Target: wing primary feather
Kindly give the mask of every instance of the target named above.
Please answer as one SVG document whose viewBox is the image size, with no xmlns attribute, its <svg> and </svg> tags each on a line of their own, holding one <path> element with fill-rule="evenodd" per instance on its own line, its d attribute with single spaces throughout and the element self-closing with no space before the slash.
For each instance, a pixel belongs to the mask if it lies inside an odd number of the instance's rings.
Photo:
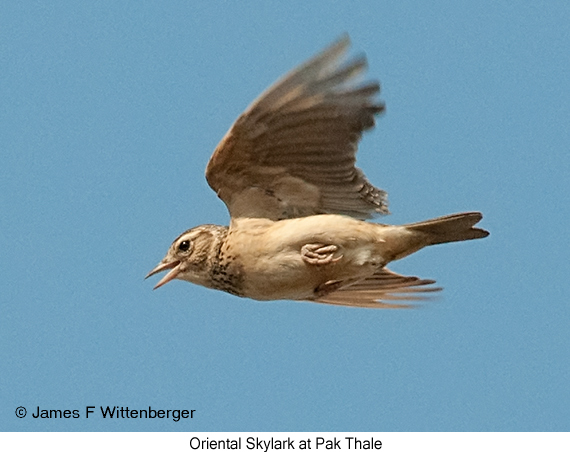
<svg viewBox="0 0 570 452">
<path fill-rule="evenodd" d="M 266 105 L 270 105 L 274 103 L 285 94 L 295 88 L 319 76 L 323 69 L 330 67 L 346 53 L 350 45 L 350 40 L 348 34 L 344 35 L 322 52 L 290 72 L 277 81 L 256 100 L 251 105 L 255 108 L 264 109 Z"/>
</svg>

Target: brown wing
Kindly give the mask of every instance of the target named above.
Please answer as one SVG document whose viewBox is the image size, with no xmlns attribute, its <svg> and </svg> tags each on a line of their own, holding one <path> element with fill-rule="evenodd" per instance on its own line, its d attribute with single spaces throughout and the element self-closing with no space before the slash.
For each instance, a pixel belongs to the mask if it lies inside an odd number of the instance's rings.
<svg viewBox="0 0 570 452">
<path fill-rule="evenodd" d="M 421 301 L 427 298 L 426 294 L 442 290 L 437 287 L 423 287 L 435 283 L 435 281 L 400 275 L 387 269 L 383 268 L 370 277 L 350 285 L 345 286 L 340 289 L 325 296 L 312 301 L 321 303 L 353 307 L 382 308 L 407 308 L 414 305 L 398 303 L 404 301 Z"/>
<path fill-rule="evenodd" d="M 266 91 L 240 116 L 216 148 L 207 166 L 206 177 L 209 184 L 227 206 L 232 217 L 258 217 L 276 220 L 325 213 L 345 214 L 358 218 L 369 218 L 374 212 L 387 213 L 386 193 L 371 185 L 360 170 L 354 166 L 358 143 L 363 131 L 374 127 L 374 116 L 384 110 L 384 105 L 373 98 L 380 90 L 378 82 L 355 84 L 355 77 L 366 69 L 366 60 L 364 55 L 343 63 L 350 39 L 345 36 L 321 53 L 284 77 Z"/>
</svg>

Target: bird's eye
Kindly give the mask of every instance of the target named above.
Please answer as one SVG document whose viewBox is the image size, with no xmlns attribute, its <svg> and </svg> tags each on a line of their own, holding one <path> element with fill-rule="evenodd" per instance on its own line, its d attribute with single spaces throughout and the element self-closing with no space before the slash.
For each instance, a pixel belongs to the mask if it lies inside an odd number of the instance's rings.
<svg viewBox="0 0 570 452">
<path fill-rule="evenodd" d="M 179 251 L 185 252 L 189 250 L 190 246 L 190 241 L 188 240 L 183 240 L 178 246 Z"/>
</svg>

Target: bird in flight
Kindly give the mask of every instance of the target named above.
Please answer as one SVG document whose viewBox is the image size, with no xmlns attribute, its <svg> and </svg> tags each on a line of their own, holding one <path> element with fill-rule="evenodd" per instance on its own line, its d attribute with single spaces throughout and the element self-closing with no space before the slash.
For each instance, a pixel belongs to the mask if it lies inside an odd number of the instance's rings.
<svg viewBox="0 0 570 452">
<path fill-rule="evenodd" d="M 146 277 L 168 270 L 155 289 L 174 279 L 179 279 L 240 296 L 262 301 L 286 299 L 356 307 L 410 307 L 410 301 L 425 298 L 426 294 L 439 289 L 432 286 L 435 281 L 396 274 L 386 268 L 387 264 L 431 245 L 486 237 L 489 232 L 473 226 L 483 218 L 480 212 L 459 213 L 407 225 L 387 225 L 364 221 L 374 215 L 388 213 L 386 192 L 373 186 L 355 165 L 357 147 L 363 132 L 374 128 L 375 116 L 384 111 L 384 104 L 374 97 L 381 91 L 377 81 L 357 82 L 356 78 L 366 70 L 366 57 L 345 58 L 350 42 L 346 35 L 319 54 L 284 76 L 268 89 L 241 114 L 217 146 L 206 167 L 206 180 L 227 207 L 231 217 L 229 226 L 203 225 L 187 230 L 175 239 L 164 258 Z"/>
</svg>

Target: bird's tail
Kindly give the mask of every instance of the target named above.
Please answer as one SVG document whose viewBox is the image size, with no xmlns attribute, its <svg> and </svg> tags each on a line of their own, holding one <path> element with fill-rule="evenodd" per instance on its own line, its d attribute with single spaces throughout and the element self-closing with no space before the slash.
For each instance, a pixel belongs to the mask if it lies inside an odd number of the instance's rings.
<svg viewBox="0 0 570 452">
<path fill-rule="evenodd" d="M 483 229 L 472 227 L 482 219 L 482 214 L 479 212 L 467 212 L 444 216 L 429 220 L 405 225 L 407 230 L 420 232 L 426 235 L 430 245 L 483 238 L 489 235 L 489 232 Z"/>
</svg>

